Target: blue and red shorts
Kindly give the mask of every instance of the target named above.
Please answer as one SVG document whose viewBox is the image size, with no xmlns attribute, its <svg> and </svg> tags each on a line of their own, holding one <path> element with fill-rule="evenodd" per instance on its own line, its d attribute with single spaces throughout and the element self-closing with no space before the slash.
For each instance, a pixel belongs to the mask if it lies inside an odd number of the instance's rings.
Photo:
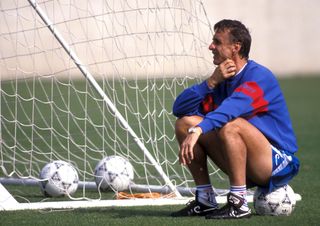
<svg viewBox="0 0 320 226">
<path fill-rule="evenodd" d="M 273 166 L 272 173 L 269 183 L 268 187 L 263 188 L 265 189 L 269 192 L 279 187 L 281 187 L 289 183 L 290 180 L 298 173 L 299 169 L 300 163 L 298 159 L 293 153 L 286 151 L 282 150 L 278 150 L 278 149 L 272 146 L 272 162 Z"/>
</svg>

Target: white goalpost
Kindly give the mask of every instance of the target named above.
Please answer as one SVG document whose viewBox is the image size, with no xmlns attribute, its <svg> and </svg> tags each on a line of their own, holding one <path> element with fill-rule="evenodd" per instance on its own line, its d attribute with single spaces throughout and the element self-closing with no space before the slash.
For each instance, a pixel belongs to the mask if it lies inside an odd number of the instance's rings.
<svg viewBox="0 0 320 226">
<path fill-rule="evenodd" d="M 105 0 L 90 1 L 86 0 L 2 0 L 0 4 L 0 88 L 1 116 L 0 135 L 0 190 L 2 195 L 0 201 L 0 210 L 12 210 L 54 208 L 78 208 L 112 206 L 183 204 L 194 194 L 194 182 L 188 170 L 180 165 L 178 159 L 178 145 L 175 139 L 174 130 L 175 119 L 171 109 L 174 100 L 181 90 L 205 78 L 211 72 L 212 58 L 207 46 L 212 38 L 212 31 L 202 2 L 197 0 L 142 0 L 138 1 L 120 0 L 109 1 Z M 165 195 L 163 199 L 115 200 L 113 191 L 99 192 L 94 182 L 94 167 L 100 159 L 111 155 L 119 155 L 129 160 L 134 169 L 134 179 L 127 192 L 157 192 Z M 34 189 L 39 183 L 39 173 L 44 165 L 54 160 L 64 160 L 75 166 L 79 176 L 79 188 L 74 195 L 63 198 L 46 198 L 41 195 L 40 189 Z M 224 203 L 227 183 L 222 174 L 213 164 L 209 163 L 211 179 L 221 197 L 217 200 Z M 165 198 L 169 194 L 175 198 Z"/>
</svg>

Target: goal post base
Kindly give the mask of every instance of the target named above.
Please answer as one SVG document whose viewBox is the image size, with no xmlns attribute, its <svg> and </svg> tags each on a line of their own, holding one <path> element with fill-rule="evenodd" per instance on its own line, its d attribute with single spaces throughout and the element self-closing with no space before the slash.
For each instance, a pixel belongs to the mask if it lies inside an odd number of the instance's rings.
<svg viewBox="0 0 320 226">
<path fill-rule="evenodd" d="M 177 198 L 136 198 L 130 199 L 108 200 L 92 200 L 70 201 L 48 202 L 22 203 L 18 203 L 15 199 L 0 182 L 0 194 L 1 192 L 0 201 L 0 211 L 7 211 L 30 210 L 43 210 L 47 209 L 51 210 L 58 209 L 70 209 L 91 208 L 114 207 L 121 207 L 144 206 L 152 206 L 175 205 L 181 205 L 185 204 L 194 198 L 193 197 Z M 217 203 L 226 203 L 226 196 L 217 196 Z M 35 181 L 31 180 L 27 180 L 30 184 L 35 185 Z M 12 179 L 8 181 L 15 181 L 17 184 L 17 181 Z M 2 183 L 6 180 L 2 179 Z"/>
<path fill-rule="evenodd" d="M 0 182 L 0 211 L 7 210 L 14 208 L 20 204 L 14 199 L 14 198 Z"/>
<path fill-rule="evenodd" d="M 8 211 L 31 210 L 46 210 L 46 209 L 50 210 L 67 209 L 93 208 L 114 207 L 122 207 L 153 206 L 176 205 L 183 205 L 187 203 L 194 198 L 189 197 L 187 198 L 167 198 L 145 199 L 133 199 L 111 200 L 96 200 L 74 201 L 70 201 L 48 202 L 26 203 L 18 203 L 17 201 L 8 203 L 9 202 L 0 203 L 0 211 Z M 226 203 L 226 197 L 222 197 L 217 197 L 217 201 L 220 203 Z"/>
<path fill-rule="evenodd" d="M 8 211 L 29 210 L 54 210 L 69 209 L 92 208 L 115 207 L 122 207 L 145 206 L 151 206 L 174 205 L 181 205 L 186 203 L 190 200 L 186 199 L 166 199 L 160 198 L 158 199 L 141 199 L 119 200 L 100 200 L 78 201 L 67 201 L 51 202 L 29 203 L 17 203 L 14 205 L 1 205 L 0 211 Z"/>
<path fill-rule="evenodd" d="M 1 195 L 0 200 L 0 211 L 8 211 L 31 210 L 50 210 L 73 209 L 95 208 L 112 207 L 122 207 L 145 206 L 153 206 L 176 205 L 183 205 L 190 201 L 194 199 L 193 197 L 179 198 L 147 198 L 143 199 L 137 198 L 131 199 L 109 200 L 92 200 L 70 201 L 48 202 L 25 203 L 21 203 L 17 202 L 14 198 L 0 182 L 0 191 Z M 216 199 L 219 204 L 223 204 L 227 202 L 227 196 L 217 196 Z M 253 202 L 253 195 L 251 194 L 247 196 L 248 202 Z M 295 193 L 296 199 L 298 202 L 302 199 L 300 194 Z"/>
</svg>

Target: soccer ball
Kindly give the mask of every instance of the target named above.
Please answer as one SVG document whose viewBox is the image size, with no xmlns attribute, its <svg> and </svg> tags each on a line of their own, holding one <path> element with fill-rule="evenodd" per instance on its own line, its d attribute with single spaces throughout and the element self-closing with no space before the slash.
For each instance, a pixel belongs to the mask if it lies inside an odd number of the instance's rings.
<svg viewBox="0 0 320 226">
<path fill-rule="evenodd" d="M 99 190 L 105 191 L 110 188 L 116 191 L 123 191 L 128 189 L 130 183 L 134 177 L 133 167 L 128 160 L 124 158 L 119 156 L 114 155 L 106 157 L 99 161 L 95 168 L 95 181 L 97 186 Z"/>
<path fill-rule="evenodd" d="M 288 216 L 292 213 L 295 207 L 296 201 L 295 194 L 293 190 L 289 185 L 285 185 L 285 186 L 278 188 L 275 190 L 269 193 L 264 192 L 263 189 L 262 189 L 258 187 L 254 194 L 254 207 L 256 211 L 256 213 L 260 215 L 264 215 L 283 216 L 283 215 Z"/>
<path fill-rule="evenodd" d="M 45 165 L 42 169 L 39 176 L 40 180 L 40 188 L 43 194 L 48 197 L 56 197 L 60 196 L 71 195 L 75 193 L 78 187 L 78 183 L 79 179 L 78 174 L 75 168 L 71 164 L 61 160 L 56 160 Z"/>
</svg>

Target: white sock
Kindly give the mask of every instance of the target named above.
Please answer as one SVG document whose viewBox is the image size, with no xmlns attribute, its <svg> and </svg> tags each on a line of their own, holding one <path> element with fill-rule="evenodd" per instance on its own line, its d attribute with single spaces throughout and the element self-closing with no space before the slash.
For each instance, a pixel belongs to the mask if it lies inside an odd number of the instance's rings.
<svg viewBox="0 0 320 226">
<path fill-rule="evenodd" d="M 197 201 L 198 201 L 203 204 L 207 206 L 214 207 L 218 207 L 217 200 L 216 202 L 215 194 L 214 192 L 211 184 L 205 184 L 207 185 L 202 185 L 196 186 L 196 197 Z"/>
<path fill-rule="evenodd" d="M 230 188 L 230 192 L 234 194 L 243 198 L 244 199 L 244 203 L 241 207 L 240 209 L 245 211 L 249 211 L 247 210 L 249 209 L 246 197 L 247 193 L 246 185 L 241 185 L 243 186 L 231 186 Z"/>
</svg>

